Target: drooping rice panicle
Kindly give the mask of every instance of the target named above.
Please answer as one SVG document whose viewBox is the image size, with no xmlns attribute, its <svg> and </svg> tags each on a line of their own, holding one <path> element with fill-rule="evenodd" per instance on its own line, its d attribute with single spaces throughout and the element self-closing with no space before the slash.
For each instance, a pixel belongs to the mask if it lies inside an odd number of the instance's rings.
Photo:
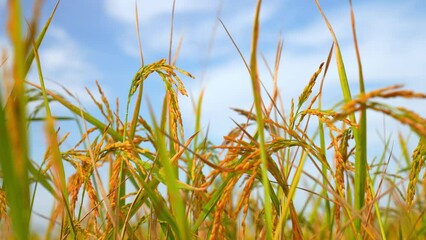
<svg viewBox="0 0 426 240">
<path fill-rule="evenodd" d="M 423 167 L 426 160 L 426 141 L 424 137 L 421 137 L 416 148 L 413 153 L 411 158 L 412 162 L 411 164 L 409 178 L 409 182 L 407 190 L 407 198 L 406 196 L 407 207 L 410 208 L 413 203 L 414 196 L 416 192 L 416 186 L 419 180 L 419 175 L 422 168 Z"/>
</svg>

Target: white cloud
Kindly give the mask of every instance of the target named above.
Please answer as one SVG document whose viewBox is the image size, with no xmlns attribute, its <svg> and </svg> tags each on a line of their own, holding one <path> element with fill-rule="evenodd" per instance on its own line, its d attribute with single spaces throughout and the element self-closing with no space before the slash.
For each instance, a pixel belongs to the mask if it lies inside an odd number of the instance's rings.
<svg viewBox="0 0 426 240">
<path fill-rule="evenodd" d="M 360 48 L 364 70 L 365 81 L 369 90 L 400 83 L 407 84 L 410 89 L 426 89 L 426 75 L 423 69 L 426 64 L 425 60 L 421 53 L 426 52 L 424 41 L 426 37 L 426 31 L 422 27 L 426 21 L 426 16 L 413 16 L 409 10 L 396 4 L 387 6 L 370 4 L 359 5 L 355 10 Z M 289 110 L 289 100 L 298 96 L 320 63 L 326 60 L 332 40 L 322 19 L 319 16 L 306 25 L 284 34 L 285 43 L 280 71 L 279 85 L 284 101 L 285 107 Z M 252 100 L 252 92 L 249 77 L 239 58 L 235 55 L 232 61 L 228 59 L 208 70 L 208 74 L 203 109 L 204 126 L 210 123 L 211 132 L 215 137 L 219 138 L 228 132 L 233 125 L 229 118 L 237 115 L 230 110 L 231 106 L 249 108 Z M 357 66 L 350 25 L 350 17 L 348 9 L 339 8 L 327 14 L 340 41 L 342 51 L 353 95 L 358 93 L 358 84 Z M 341 99 L 341 92 L 337 73 L 335 60 L 333 59 L 326 79 L 324 92 L 328 107 Z M 265 49 L 268 60 L 273 63 L 275 49 L 261 45 L 259 49 Z M 371 129 L 382 129 L 379 122 L 373 120 L 370 124 Z M 197 97 L 201 87 L 192 85 L 192 91 Z M 419 110 L 419 101 L 410 101 L 412 108 Z M 267 74 L 263 74 L 263 82 L 270 86 L 270 79 Z M 407 101 L 392 101 L 397 104 L 407 104 Z M 187 112 L 192 112 L 192 107 L 188 107 Z M 238 38 L 246 41 L 250 38 Z M 221 49 L 224 44 L 216 47 Z M 396 125 L 388 124 L 391 128 Z"/>
<path fill-rule="evenodd" d="M 87 58 L 87 53 L 84 48 L 79 45 L 64 29 L 57 27 L 51 27 L 48 32 L 42 45 L 39 51 L 42 71 L 45 82 L 47 88 L 58 92 L 64 94 L 64 91 L 60 85 L 64 87 L 75 96 L 78 96 L 83 105 L 87 107 L 92 101 L 86 92 L 85 88 L 86 86 L 91 90 L 95 97 L 98 97 L 97 90 L 93 91 L 95 80 L 102 77 L 100 72 Z M 5 69 L 10 69 L 13 57 L 10 43 L 4 38 L 0 36 L 0 50 L 5 52 L 8 57 L 6 64 L 1 67 L 0 74 Z M 28 80 L 37 84 L 41 84 L 36 69 L 35 59 L 28 75 Z M 108 93 L 108 88 L 104 88 L 105 92 Z M 56 110 L 57 105 L 53 105 Z M 31 110 L 33 105 L 29 106 Z"/>
<path fill-rule="evenodd" d="M 139 18 L 141 22 L 149 22 L 153 21 L 157 17 L 163 15 L 170 15 L 172 10 L 172 1 L 160 0 L 158 1 L 137 1 Z M 109 15 L 122 22 L 134 24 L 135 20 L 135 0 L 124 0 L 120 1 L 114 0 L 109 0 L 105 1 L 105 10 Z M 208 1 L 186 0 L 181 1 L 176 1 L 175 12 L 176 14 L 180 13 L 184 13 L 204 11 L 209 9 L 209 5 Z"/>
<path fill-rule="evenodd" d="M 80 97 L 82 102 L 87 103 L 90 101 L 84 88 L 86 85 L 89 89 L 94 86 L 94 82 L 102 76 L 93 64 L 91 64 L 87 58 L 85 49 L 76 42 L 64 29 L 56 27 L 50 28 L 45 40 L 46 44 L 40 49 L 40 55 L 43 73 L 48 88 L 60 91 L 62 91 L 61 87 L 56 84 L 52 83 L 52 81 L 59 83 L 72 93 Z M 37 83 L 39 82 L 38 76 L 34 69 L 29 75 L 29 79 Z"/>
<path fill-rule="evenodd" d="M 159 54 L 167 54 L 170 36 L 170 24 L 172 8 L 172 1 L 159 0 L 161 1 L 138 1 L 138 11 L 140 32 L 143 50 L 146 55 L 154 53 Z M 135 1 L 131 0 L 121 1 L 107 0 L 104 5 L 107 14 L 122 24 L 123 28 L 120 35 L 117 36 L 117 41 L 120 48 L 128 55 L 134 57 L 139 57 L 139 53 L 137 41 L 137 37 L 135 33 Z M 188 26 L 184 26 L 177 23 L 179 16 L 184 18 L 192 14 L 197 14 L 212 13 L 211 4 L 207 1 L 185 0 L 183 1 L 176 1 L 175 12 L 175 21 L 174 36 L 175 48 L 181 34 L 185 31 L 185 38 L 192 38 L 193 34 L 186 34 L 194 28 L 197 28 L 201 24 L 197 21 L 190 21 Z M 199 16 L 205 18 L 204 14 Z M 204 37 L 205 33 L 199 36 Z"/>
<path fill-rule="evenodd" d="M 0 50 L 3 52 L 0 52 L 2 58 L 5 57 L 9 57 L 10 59 L 12 51 L 12 47 L 10 43 L 3 34 L 3 36 L 0 35 Z M 1 61 L 3 61 L 3 59 L 0 60 Z M 8 62 L 10 62 L 9 60 Z M 4 68 L 4 65 L 3 66 Z"/>
<path fill-rule="evenodd" d="M 212 137 L 219 138 L 228 132 L 234 125 L 230 118 L 235 118 L 236 114 L 229 108 L 240 108 L 245 109 L 249 108 L 252 101 L 251 98 L 251 92 L 250 77 L 242 62 L 237 59 L 235 59 L 216 66 L 208 71 L 207 81 L 202 108 L 203 109 L 202 118 L 205 126 L 210 123 Z M 198 84 L 194 84 L 191 89 L 195 99 L 198 99 L 202 87 Z M 188 101 L 187 105 L 183 105 L 182 109 L 185 115 L 191 116 L 193 109 Z"/>
<path fill-rule="evenodd" d="M 403 82 L 417 81 L 426 78 L 425 72 L 420 70 L 426 63 L 426 59 L 421 56 L 420 52 L 426 52 L 426 47 L 424 43 L 426 36 L 426 32 L 422 27 L 426 21 L 426 16 L 415 16 L 412 10 L 403 3 L 399 4 L 375 4 L 365 3 L 355 9 L 356 24 L 361 55 L 367 83 L 374 83 L 391 84 L 396 81 Z M 330 45 L 332 40 L 323 20 L 318 17 L 315 21 L 303 28 L 294 30 L 285 36 L 286 44 L 294 47 L 294 52 L 301 51 L 307 49 L 314 52 Z M 357 81 L 356 72 L 356 59 L 353 44 L 350 20 L 350 16 L 347 9 L 337 9 L 328 16 L 339 39 L 343 54 L 344 60 L 352 81 Z"/>
<path fill-rule="evenodd" d="M 90 67 L 84 62 L 81 49 L 77 45 L 63 29 L 55 28 L 50 30 L 50 36 L 52 39 L 52 44 L 42 50 L 41 54 L 44 64 L 43 68 L 48 74 L 61 78 L 61 82 L 65 77 L 65 81 L 70 81 L 75 80 L 79 81 L 82 79 L 69 79 L 75 74 L 81 72 L 87 72 Z M 70 76 L 69 74 L 73 72 Z"/>
<path fill-rule="evenodd" d="M 426 73 L 422 70 L 426 63 L 426 59 L 419 54 L 426 51 L 424 43 L 426 32 L 422 26 L 426 21 L 426 17 L 421 15 L 415 16 L 409 5 L 403 3 L 395 4 L 358 3 L 355 8 L 358 37 L 367 88 L 372 89 L 403 82 L 410 87 L 426 88 L 426 83 L 418 81 L 426 79 Z M 206 88 L 203 106 L 204 127 L 209 123 L 212 131 L 217 138 L 227 133 L 233 125 L 230 117 L 238 116 L 229 109 L 235 107 L 249 108 L 252 100 L 252 93 L 250 79 L 242 62 L 223 28 L 220 25 L 216 31 L 214 46 L 210 55 L 210 69 L 206 69 Z M 284 104 L 288 109 L 290 99 L 298 96 L 319 64 L 326 59 L 332 39 L 323 19 L 318 13 L 312 20 L 289 31 L 283 30 L 284 48 L 280 71 L 279 86 L 284 99 Z M 176 14 L 183 13 L 190 21 L 176 17 L 174 46 L 183 33 L 184 39 L 180 57 L 183 62 L 190 61 L 192 69 L 184 69 L 193 72 L 203 72 L 201 61 L 207 58 L 208 46 L 216 19 L 216 6 L 204 2 L 197 5 L 191 5 L 191 1 L 177 1 Z M 165 54 L 168 48 L 171 4 L 161 1 L 153 7 L 153 1 L 139 3 L 143 46 L 145 50 Z M 245 56 L 249 57 L 251 30 L 253 18 L 254 3 L 242 5 L 237 2 L 225 1 L 220 16 Z M 333 26 L 339 40 L 353 94 L 358 92 L 358 80 L 356 59 L 352 36 L 349 9 L 344 6 L 326 12 Z M 109 14 L 126 25 L 126 29 L 120 39 L 122 47 L 131 55 L 138 57 L 137 45 L 134 30 L 134 1 L 107 1 L 106 8 Z M 327 98 L 329 107 L 342 97 L 334 58 L 326 79 L 324 92 Z M 261 19 L 263 23 L 281 21 L 278 2 L 266 2 L 262 7 Z M 261 45 L 260 50 L 264 52 L 269 61 L 273 63 L 275 50 L 273 45 Z M 261 40 L 279 35 L 264 25 L 261 25 Z M 186 84 L 196 98 L 201 90 L 201 84 Z M 264 84 L 271 85 L 269 76 L 264 69 L 263 63 L 259 58 Z M 192 105 L 185 99 L 181 110 L 192 116 Z"/>
<path fill-rule="evenodd" d="M 1 93 L 3 98 L 9 95 L 9 91 L 11 90 L 12 84 L 6 76 L 5 80 L 4 77 L 11 73 L 7 71 L 7 69 L 11 69 L 12 65 L 13 58 L 12 53 L 12 47 L 5 37 L 1 36 L 0 37 L 0 88 L 1 86 L 0 93 Z M 5 58 L 7 60 L 4 62 Z"/>
<path fill-rule="evenodd" d="M 176 11 L 174 27 L 174 49 L 183 35 L 183 43 L 179 59 L 198 61 L 193 58 L 206 58 L 210 41 L 213 37 L 216 44 L 226 44 L 233 47 L 224 29 L 219 24 L 217 17 L 221 18 L 237 42 L 250 37 L 254 13 L 255 1 L 248 5 L 245 1 L 229 2 L 225 1 L 222 6 L 219 2 L 185 0 L 183 1 L 176 1 Z M 169 47 L 171 7 L 171 2 L 160 1 L 158 4 L 153 1 L 146 1 L 138 4 L 140 23 L 140 34 L 145 55 L 162 54 L 166 57 Z M 139 57 L 135 31 L 134 1 L 128 1 L 120 2 L 111 0 L 106 2 L 105 7 L 107 14 L 108 14 L 123 24 L 123 29 L 118 37 L 118 43 L 122 50 L 130 56 L 135 57 Z M 262 8 L 261 23 L 270 19 L 277 13 L 278 1 L 266 2 Z M 225 52 L 221 46 L 211 51 L 210 57 L 224 56 Z M 228 57 L 230 53 L 235 54 L 234 50 L 224 57 Z M 142 8 L 139 4 L 144 4 L 147 6 Z M 216 34 L 213 33 L 216 27 Z"/>
</svg>

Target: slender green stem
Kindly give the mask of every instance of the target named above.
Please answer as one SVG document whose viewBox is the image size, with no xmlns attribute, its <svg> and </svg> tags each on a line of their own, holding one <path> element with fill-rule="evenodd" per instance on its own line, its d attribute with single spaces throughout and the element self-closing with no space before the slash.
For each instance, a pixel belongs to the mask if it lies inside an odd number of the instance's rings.
<svg viewBox="0 0 426 240">
<path fill-rule="evenodd" d="M 365 189 L 367 174 L 367 117 L 367 113 L 365 104 L 361 105 L 360 125 L 358 129 L 359 134 L 359 138 L 357 144 L 356 165 L 356 169 L 358 173 L 358 179 L 356 175 L 355 179 L 358 180 L 358 184 L 356 184 L 356 188 L 359 194 L 363 193 Z M 349 0 L 350 4 L 351 19 L 353 35 L 354 43 L 356 54 L 357 59 L 359 80 L 360 96 L 362 97 L 365 93 L 365 87 L 360 53 L 359 51 L 357 38 L 354 13 L 352 4 L 352 0 Z M 364 196 L 361 196 L 361 199 L 358 199 L 358 205 L 356 204 L 355 206 L 357 210 L 361 209 L 364 205 Z M 358 226 L 358 231 L 360 230 L 360 226 Z"/>
<path fill-rule="evenodd" d="M 111 137 L 115 140 L 121 141 L 122 140 L 122 136 L 112 128 L 103 123 L 99 120 L 87 112 L 82 110 L 78 107 L 72 104 L 66 100 L 62 97 L 49 90 L 46 89 L 45 92 L 50 96 L 72 112 L 79 115 L 81 114 L 83 115 L 85 120 L 95 126 L 99 129 L 102 130 L 106 130 Z M 27 84 L 40 90 L 41 90 L 41 87 L 33 83 L 29 82 L 27 82 Z"/>
<path fill-rule="evenodd" d="M 53 159 L 52 162 L 54 162 L 55 169 L 59 178 L 59 185 L 57 186 L 58 190 L 62 190 L 61 195 L 63 199 L 66 208 L 70 226 L 72 238 L 76 238 L 76 230 L 73 224 L 73 213 L 69 210 L 69 206 L 68 193 L 66 181 L 65 171 L 61 156 L 56 132 L 54 128 L 55 123 L 51 113 L 49 102 L 47 96 L 41 64 L 37 48 L 34 41 L 33 43 L 34 53 L 36 61 L 37 67 L 43 98 L 44 104 L 46 111 L 47 118 L 46 125 L 47 129 L 48 139 L 50 139 L 50 146 L 52 150 L 51 157 Z"/>
<path fill-rule="evenodd" d="M 254 22 L 251 50 L 250 71 L 253 92 L 255 108 L 256 112 L 257 130 L 259 138 L 260 157 L 261 159 L 262 182 L 264 191 L 265 213 L 266 231 L 266 235 L 267 239 L 272 239 L 273 235 L 272 226 L 272 207 L 270 197 L 271 193 L 270 192 L 268 174 L 268 160 L 266 148 L 265 144 L 264 127 L 264 123 L 262 107 L 262 101 L 261 96 L 259 79 L 257 69 L 257 46 L 259 34 L 259 17 L 261 5 L 262 0 L 258 0 L 257 3 Z"/>
<path fill-rule="evenodd" d="M 28 171 L 30 163 L 28 156 L 29 150 L 28 145 L 27 122 L 27 115 L 26 110 L 27 102 L 27 98 L 25 86 L 25 48 L 23 41 L 22 20 L 23 18 L 21 4 L 18 0 L 16 1 L 9 1 L 8 18 L 9 35 L 13 49 L 13 58 L 11 76 L 14 89 L 9 97 L 7 106 L 3 109 L 3 105 L 1 104 L 0 118 L 1 122 L 0 127 L 1 139 L 0 143 L 1 147 L 0 161 L 3 177 L 3 186 L 6 191 L 6 195 L 9 204 L 14 238 L 21 240 L 29 239 L 30 227 L 30 197 Z"/>
<path fill-rule="evenodd" d="M 159 161 L 163 168 L 159 171 L 164 171 L 164 178 L 168 196 L 173 215 L 176 220 L 177 228 L 177 232 L 175 233 L 178 239 L 189 239 L 189 235 L 190 231 L 185 212 L 185 203 L 184 203 L 178 188 L 178 177 L 176 173 L 175 168 L 170 161 L 170 153 L 167 148 L 165 134 L 163 134 L 165 127 L 163 124 L 167 118 L 167 112 L 166 106 L 168 106 L 167 101 L 164 101 L 160 127 L 157 123 L 151 110 L 152 119 L 154 124 L 157 147 L 157 152 Z"/>
<path fill-rule="evenodd" d="M 355 202 L 354 204 L 355 210 L 360 211 L 363 207 L 365 203 L 365 191 L 367 170 L 366 147 L 366 112 L 364 107 L 361 112 L 360 124 L 359 128 L 353 127 L 353 130 L 356 147 L 355 156 Z M 332 27 L 319 4 L 318 0 L 315 0 L 318 8 L 329 29 L 331 35 L 332 35 L 335 46 L 336 59 L 338 72 L 343 95 L 346 104 L 351 101 L 352 97 L 340 48 L 335 34 Z M 361 221 L 358 217 L 355 221 L 355 225 L 358 232 L 358 238 L 360 237 L 361 227 Z M 352 123 L 356 125 L 357 121 L 353 113 L 349 115 L 349 117 Z M 360 83 L 361 91 L 363 91 L 363 83 L 362 74 L 360 74 Z"/>
<path fill-rule="evenodd" d="M 47 21 L 41 31 L 35 43 L 35 45 L 33 45 L 34 49 L 34 50 L 38 50 L 50 25 L 54 15 L 56 11 L 58 6 L 59 6 L 60 0 L 58 0 L 55 5 Z M 33 62 L 35 55 L 34 56 L 34 51 L 30 51 L 25 63 L 25 76 L 28 72 Z"/>
</svg>

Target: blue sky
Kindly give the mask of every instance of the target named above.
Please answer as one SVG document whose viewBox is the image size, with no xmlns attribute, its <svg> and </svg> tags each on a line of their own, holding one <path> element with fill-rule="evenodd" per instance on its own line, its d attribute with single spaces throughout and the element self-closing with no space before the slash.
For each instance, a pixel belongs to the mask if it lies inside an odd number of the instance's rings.
<svg viewBox="0 0 426 240">
<path fill-rule="evenodd" d="M 89 1 L 77 0 L 72 1 L 62 0 L 40 51 L 44 75 L 49 80 L 61 83 L 79 97 L 83 105 L 96 115 L 96 110 L 84 90 L 84 85 L 95 92 L 95 80 L 99 81 L 112 104 L 118 96 L 121 106 L 120 113 L 124 114 L 124 105 L 133 75 L 139 69 L 140 64 L 135 26 L 134 0 L 93 0 Z M 202 114 L 204 130 L 210 125 L 210 136 L 217 142 L 234 126 L 230 118 L 239 119 L 230 107 L 249 109 L 252 101 L 250 79 L 242 61 L 224 30 L 219 24 L 217 18 L 222 20 L 247 59 L 250 53 L 251 29 L 256 0 L 224 0 L 220 1 L 176 0 L 176 9 L 173 44 L 175 50 L 179 40 L 183 35 L 182 48 L 176 65 L 194 75 L 196 79 L 181 78 L 190 94 L 196 100 L 202 88 L 206 88 Z M 426 91 L 426 2 L 422 0 L 394 1 L 362 1 L 354 0 L 355 15 L 366 84 L 368 90 L 401 83 L 410 89 Z M 313 1 L 264 0 L 261 11 L 261 32 L 259 49 L 265 56 L 269 64 L 273 65 L 278 37 L 282 36 L 284 43 L 279 79 L 279 85 L 285 108 L 289 110 L 290 98 L 296 98 L 321 62 L 326 60 L 332 39 Z M 171 10 L 172 0 L 138 0 L 141 37 L 145 63 L 150 63 L 168 56 Z M 349 79 L 355 96 L 358 78 L 351 29 L 348 1 L 322 0 L 321 4 L 335 31 L 340 42 Z M 342 99 L 334 60 L 325 82 L 325 102 L 330 106 Z M 155 108 L 159 108 L 164 92 L 160 79 L 154 77 L 147 79 L 144 92 Z M 383 116 L 372 113 L 369 117 L 369 144 L 383 146 L 376 132 L 383 129 Z M 187 127 L 186 138 L 190 135 L 194 120 L 191 98 L 181 97 L 180 101 L 184 122 Z M 5 0 L 0 0 L 0 48 L 10 50 L 5 29 L 5 22 L 7 14 Z M 392 100 L 397 104 L 410 107 L 425 116 L 424 102 Z M 262 82 L 271 90 L 272 82 L 260 57 Z M 51 0 L 46 0 L 43 10 L 43 22 L 47 18 L 55 3 Z M 385 121 L 388 129 L 406 131 L 402 128 L 389 119 Z M 31 10 L 32 1 L 23 1 L 27 17 Z M 35 143 L 42 130 L 35 130 L 31 137 Z M 28 77 L 38 83 L 37 74 L 33 70 Z M 56 84 L 49 82 L 48 87 L 61 90 Z M 64 109 L 54 108 L 59 115 L 65 113 Z M 145 109 L 143 113 L 148 118 Z"/>
<path fill-rule="evenodd" d="M 77 94 L 87 109 L 93 106 L 84 91 L 84 86 L 94 90 L 94 81 L 98 80 L 112 102 L 118 96 L 124 104 L 131 79 L 140 66 L 139 55 L 135 27 L 134 0 L 80 1 L 61 1 L 40 53 L 45 77 L 62 84 Z M 206 87 L 203 116 L 205 126 L 210 125 L 213 137 L 219 138 L 233 126 L 231 119 L 236 117 L 229 107 L 250 108 L 251 90 L 249 76 L 240 58 L 224 30 L 218 23 L 218 17 L 223 21 L 246 58 L 249 58 L 252 20 L 256 0 L 218 1 L 177 0 L 174 33 L 174 51 L 182 35 L 183 41 L 177 66 L 194 74 L 195 80 L 183 78 L 185 85 L 193 97 L 197 97 L 202 88 Z M 354 1 L 361 55 L 368 89 L 372 89 L 403 82 L 409 88 L 426 89 L 425 57 L 426 50 L 425 1 Z M 273 64 L 277 40 L 280 34 L 284 41 L 284 47 L 281 64 L 279 84 L 285 103 L 296 97 L 320 63 L 326 59 L 332 39 L 313 1 L 289 1 L 267 0 L 262 2 L 260 48 L 269 63 Z M 138 1 L 141 37 L 145 63 L 150 63 L 168 56 L 171 9 L 171 1 L 147 1 Z M 324 11 L 334 27 L 341 45 L 350 81 L 356 95 L 357 72 L 350 25 L 349 1 L 321 1 Z M 160 103 L 163 93 L 162 82 L 156 78 L 146 80 L 145 95 L 155 104 Z M 331 105 L 340 97 L 337 73 L 332 68 L 326 80 L 325 91 Z M 191 98 L 180 98 L 185 122 L 189 125 L 193 124 Z M 56 1 L 46 0 L 42 13 L 45 21 Z M 269 87 L 273 85 L 261 60 L 262 81 Z M 1 24 L 0 39 L 1 46 L 7 46 L 4 24 Z M 5 22 L 5 0 L 1 0 L 0 21 Z M 32 1 L 24 1 L 26 15 L 30 14 Z M 28 78 L 38 81 L 33 71 Z M 54 84 L 50 84 L 51 88 L 58 89 Z"/>
</svg>

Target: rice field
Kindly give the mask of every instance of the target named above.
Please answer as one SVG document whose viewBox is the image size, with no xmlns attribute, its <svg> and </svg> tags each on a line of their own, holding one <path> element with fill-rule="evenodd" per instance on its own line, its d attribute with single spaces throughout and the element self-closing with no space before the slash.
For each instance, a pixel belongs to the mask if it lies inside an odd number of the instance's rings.
<svg viewBox="0 0 426 240">
<path fill-rule="evenodd" d="M 426 235 L 426 180 L 423 169 L 426 156 L 426 118 L 409 108 L 391 104 L 393 99 L 426 99 L 426 93 L 407 89 L 400 85 L 385 86 L 366 92 L 360 51 L 357 40 L 355 14 L 350 3 L 354 51 L 357 57 L 358 79 L 356 90 L 350 87 L 338 39 L 319 2 L 315 2 L 333 40 L 328 56 L 311 75 L 307 85 L 289 105 L 283 105 L 277 82 L 283 44 L 282 39 L 277 42 L 275 62 L 269 67 L 274 89 L 265 91 L 258 69 L 262 63 L 259 58 L 258 45 L 262 1 L 258 0 L 253 15 L 250 56 L 246 59 L 240 54 L 250 76 L 247 82 L 252 88 L 253 103 L 250 109 L 233 109 L 245 120 L 237 122 L 219 144 L 209 138 L 208 128 L 202 125 L 203 91 L 196 99 L 194 105 L 195 125 L 184 132 L 179 96 L 188 96 L 185 81 L 196 77 L 191 74 L 191 69 L 182 69 L 176 63 L 177 55 L 142 65 L 131 81 L 126 99 L 112 100 L 106 96 L 101 85 L 97 83 L 97 92 L 86 91 L 98 110 L 98 115 L 87 111 L 72 98 L 45 87 L 42 62 L 38 51 L 51 24 L 56 6 L 47 22 L 40 22 L 36 14 L 42 5 L 39 1 L 34 8 L 34 18 L 25 23 L 22 17 L 23 5 L 18 1 L 9 1 L 7 30 L 13 50 L 10 56 L 3 54 L 0 61 L 2 71 L 0 101 L 0 238 L 5 239 L 424 239 Z M 374 159 L 369 158 L 368 152 L 377 150 L 368 145 L 367 130 L 370 113 L 378 113 L 396 121 L 411 131 L 397 133 L 399 141 L 396 145 L 384 138 L 383 147 Z M 165 87 L 160 110 L 148 105 L 150 114 L 142 115 L 141 108 L 145 81 L 150 81 L 153 76 L 159 77 Z M 32 228 L 31 219 L 35 217 L 34 200 L 43 188 L 55 200 L 50 212 L 43 214 L 49 224 L 45 232 L 37 232 Z M 337 66 L 341 97 L 333 108 L 324 108 L 322 103 L 325 80 L 330 66 Z M 43 123 L 45 140 L 48 144 L 42 159 L 34 159 L 30 156 L 29 125 Z M 71 119 L 77 121 L 79 140 L 70 143 L 69 132 L 61 131 L 61 124 Z M 52 115 L 51 106 L 54 102 L 69 112 L 69 118 Z M 37 71 L 39 83 L 26 81 L 30 67 Z M 408 137 L 416 139 L 418 145 L 411 151 L 407 146 Z M 236 50 L 240 52 L 225 24 L 221 22 Z M 388 168 L 391 161 L 400 164 L 398 169 Z"/>
</svg>

